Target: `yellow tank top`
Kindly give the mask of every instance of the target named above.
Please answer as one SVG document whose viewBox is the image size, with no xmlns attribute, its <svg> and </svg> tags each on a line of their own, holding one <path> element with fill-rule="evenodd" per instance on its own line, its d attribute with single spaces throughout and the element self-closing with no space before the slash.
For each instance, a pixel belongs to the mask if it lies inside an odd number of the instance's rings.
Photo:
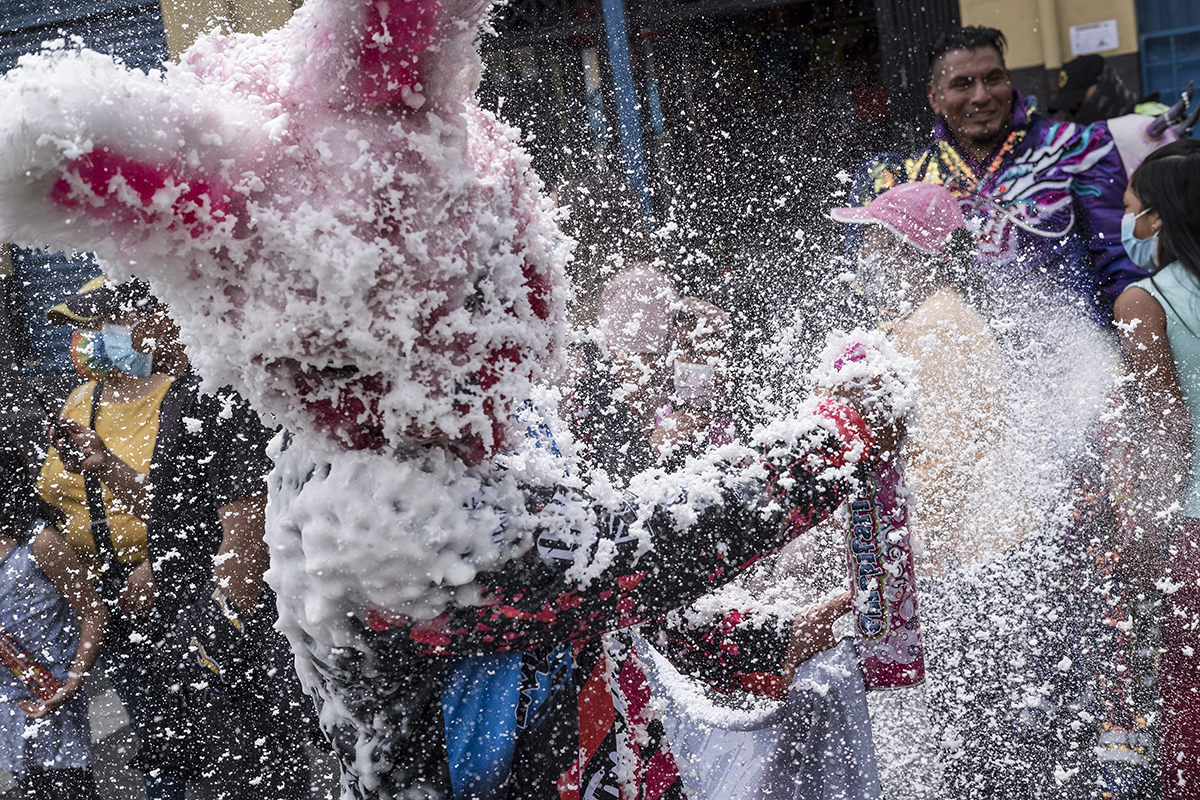
<svg viewBox="0 0 1200 800">
<path fill-rule="evenodd" d="M 138 472 L 147 476 L 157 436 L 161 403 L 172 381 L 166 380 L 148 396 L 128 403 L 103 402 L 98 411 L 95 429 L 110 450 Z M 99 566 L 96 547 L 91 534 L 83 476 L 66 472 L 56 451 L 51 447 L 37 483 L 39 492 L 46 501 L 62 510 L 66 518 L 63 535 L 89 570 L 95 572 Z M 146 524 L 117 500 L 108 488 L 103 488 L 103 499 L 114 551 L 121 562 L 137 563 L 147 559 Z M 76 388 L 65 403 L 61 416 L 88 425 L 95 382 L 91 381 Z"/>
</svg>

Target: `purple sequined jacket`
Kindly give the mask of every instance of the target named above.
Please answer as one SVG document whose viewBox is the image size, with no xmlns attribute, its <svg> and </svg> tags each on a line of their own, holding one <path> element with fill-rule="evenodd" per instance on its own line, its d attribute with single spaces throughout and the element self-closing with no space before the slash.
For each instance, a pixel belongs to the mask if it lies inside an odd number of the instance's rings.
<svg viewBox="0 0 1200 800">
<path fill-rule="evenodd" d="M 920 180 L 943 185 L 959 199 L 977 245 L 977 268 L 997 295 L 1017 300 L 1021 297 L 1063 298 L 1086 308 L 1099 322 L 1110 319 L 1113 300 L 1126 286 L 1148 274 L 1129 260 L 1121 244 L 1120 227 L 1127 180 L 1123 165 L 1105 121 L 1086 126 L 1046 119 L 1037 113 L 1036 98 L 1025 98 L 1015 92 L 1011 132 L 994 150 L 985 166 L 957 143 L 943 119 L 937 120 L 934 143 L 911 159 L 889 153 L 870 159 L 861 167 L 852 188 L 852 203 L 864 206 L 889 187 L 907 181 Z"/>
</svg>

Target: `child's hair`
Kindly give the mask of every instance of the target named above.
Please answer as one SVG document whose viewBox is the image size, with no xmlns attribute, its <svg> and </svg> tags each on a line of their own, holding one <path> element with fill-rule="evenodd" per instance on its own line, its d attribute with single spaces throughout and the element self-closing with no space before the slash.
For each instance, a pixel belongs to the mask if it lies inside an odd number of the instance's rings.
<svg viewBox="0 0 1200 800">
<path fill-rule="evenodd" d="M 56 523 L 62 514 L 45 502 L 37 493 L 33 471 L 22 449 L 7 438 L 0 439 L 0 522 L 6 525 L 3 535 L 23 541 L 28 533 L 28 523 L 39 518 Z"/>
<path fill-rule="evenodd" d="M 1147 156 L 1130 178 L 1129 186 L 1144 208 L 1156 211 L 1162 221 L 1162 228 L 1159 234 L 1160 248 L 1160 263 L 1164 265 L 1179 260 L 1190 273 L 1200 279 L 1200 139 L 1182 139 L 1159 148 Z"/>
</svg>

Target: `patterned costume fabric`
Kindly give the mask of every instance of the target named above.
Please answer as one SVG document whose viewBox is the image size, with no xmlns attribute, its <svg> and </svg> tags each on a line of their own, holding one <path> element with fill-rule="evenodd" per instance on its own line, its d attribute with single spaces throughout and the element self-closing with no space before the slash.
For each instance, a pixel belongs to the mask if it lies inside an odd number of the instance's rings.
<svg viewBox="0 0 1200 800">
<path fill-rule="evenodd" d="M 790 620 L 733 610 L 723 613 L 690 608 L 641 625 L 640 630 L 682 674 L 704 682 L 718 693 L 730 695 L 748 692 L 777 697 L 786 689 L 777 673 L 789 640 Z M 607 756 L 595 754 L 588 760 L 598 763 L 635 762 L 631 791 L 649 798 L 686 796 L 676 759 L 659 718 L 650 707 L 650 685 L 646 676 L 646 665 L 634 647 L 632 632 L 622 629 L 591 641 L 589 658 L 608 662 L 608 674 L 587 709 L 590 717 L 579 724 L 606 735 L 593 737 L 608 749 Z M 594 344 L 584 343 L 579 349 L 583 373 L 567 402 L 566 415 L 582 461 L 589 470 L 602 470 L 612 479 L 626 485 L 631 477 L 653 466 L 655 457 L 641 424 L 627 404 L 615 399 L 619 383 Z"/>
<path fill-rule="evenodd" d="M 483 592 L 482 605 L 452 608 L 431 621 L 417 622 L 374 608 L 362 609 L 354 647 L 332 647 L 310 640 L 307 658 L 318 675 L 317 704 L 349 711 L 349 715 L 320 714 L 335 724 L 327 731 L 345 766 L 344 796 L 375 798 L 403 796 L 412 789 L 434 798 L 607 798 L 633 779 L 642 797 L 681 797 L 682 789 L 671 764 L 662 764 L 661 726 L 643 712 L 644 676 L 592 643 L 603 633 L 652 620 L 726 582 L 821 519 L 842 502 L 874 459 L 851 460 L 872 438 L 862 421 L 842 406 L 826 402 L 822 416 L 837 418 L 837 434 L 819 427 L 791 452 L 788 463 L 766 468 L 775 476 L 764 483 L 749 476 L 761 465 L 724 463 L 719 499 L 708 502 L 692 524 L 679 524 L 673 516 L 677 503 L 660 504 L 646 523 L 651 544 L 628 533 L 637 516 L 635 502 L 613 512 L 571 489 L 529 489 L 527 504 L 543 513 L 583 508 L 594 514 L 596 535 L 589 546 L 575 547 L 541 534 L 536 547 L 476 579 Z M 583 584 L 569 571 L 580 558 L 603 569 Z M 628 725 L 643 727 L 647 738 L 626 735 Z"/>
<path fill-rule="evenodd" d="M 913 158 L 884 153 L 862 164 L 851 189 L 851 204 L 865 205 L 892 186 L 911 180 L 941 184 L 959 199 L 977 245 L 977 268 L 1000 298 L 1018 303 L 1026 297 L 1059 298 L 1088 309 L 1098 322 L 1108 321 L 1113 300 L 1127 285 L 1147 274 L 1129 260 L 1121 244 L 1120 231 L 1126 177 L 1120 156 L 1104 121 L 1087 127 L 1046 119 L 1038 114 L 1036 99 L 1015 93 L 1011 131 L 982 165 L 956 141 L 943 119 L 937 120 L 934 143 Z"/>
</svg>

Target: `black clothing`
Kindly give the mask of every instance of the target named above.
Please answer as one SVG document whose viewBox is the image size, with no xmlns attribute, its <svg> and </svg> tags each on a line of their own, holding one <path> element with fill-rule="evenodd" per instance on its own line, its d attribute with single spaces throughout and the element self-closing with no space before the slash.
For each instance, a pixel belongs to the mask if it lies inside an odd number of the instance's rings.
<svg viewBox="0 0 1200 800">
<path fill-rule="evenodd" d="M 147 550 L 158 592 L 152 616 L 138 626 L 145 639 L 121 642 L 113 679 L 144 743 L 135 765 L 144 770 L 161 769 L 168 775 L 217 783 L 242 798 L 281 800 L 306 797 L 309 790 L 308 760 L 305 751 L 311 706 L 301 692 L 286 641 L 273 627 L 277 614 L 273 592 L 266 586 L 250 619 L 241 619 L 212 581 L 214 562 L 224 536 L 218 509 L 255 492 L 264 492 L 271 463 L 265 448 L 273 435 L 232 389 L 201 394 L 197 377 L 189 372 L 175 380 L 161 404 L 158 435 L 149 471 L 150 509 L 147 518 Z"/>
<path fill-rule="evenodd" d="M 95 800 L 99 795 L 91 768 L 65 768 L 30 772 L 20 780 L 20 792 L 15 796 L 28 800 Z"/>
<path fill-rule="evenodd" d="M 1083 125 L 1088 125 L 1094 122 L 1116 118 L 1132 113 L 1140 101 L 1139 96 L 1126 86 L 1110 62 L 1106 62 L 1097 84 L 1092 98 L 1084 103 L 1078 112 L 1070 115 L 1071 121 Z"/>
<path fill-rule="evenodd" d="M 567 418 L 581 459 L 589 468 L 603 470 L 612 479 L 626 482 L 635 475 L 655 465 L 655 458 L 648 439 L 642 429 L 641 424 L 626 404 L 613 400 L 614 395 L 622 386 L 612 372 L 611 364 L 604 359 L 595 343 L 588 341 L 575 346 L 583 364 L 583 371 L 575 390 L 568 400 Z"/>
</svg>

